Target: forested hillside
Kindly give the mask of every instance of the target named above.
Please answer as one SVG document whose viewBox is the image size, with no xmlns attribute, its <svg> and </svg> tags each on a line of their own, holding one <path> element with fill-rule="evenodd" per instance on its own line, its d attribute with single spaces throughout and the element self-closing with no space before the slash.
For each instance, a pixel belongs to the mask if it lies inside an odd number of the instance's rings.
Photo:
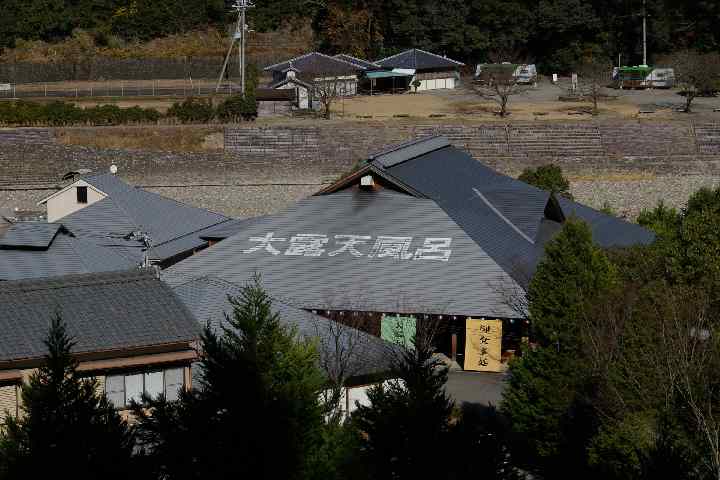
<svg viewBox="0 0 720 480">
<path fill-rule="evenodd" d="M 319 48 L 330 51 L 343 51 L 371 58 L 382 56 L 412 46 L 426 49 L 471 62 L 490 60 L 527 60 L 537 62 L 544 71 L 565 71 L 591 51 L 615 60 L 620 53 L 624 64 L 641 62 L 642 0 L 448 0 L 441 2 L 425 0 L 258 0 L 250 15 L 251 28 L 261 32 L 276 29 L 282 25 L 312 25 Z M 0 20 L 0 47 L 12 47 L 18 39 L 51 41 L 62 40 L 78 28 L 93 32 L 100 44 L 118 39 L 126 41 L 151 39 L 207 26 L 220 26 L 229 21 L 228 1 L 223 0 L 4 0 Z M 647 2 L 648 26 L 648 49 L 651 61 L 680 48 L 695 48 L 706 51 L 718 50 L 720 46 L 720 2 L 712 0 L 655 0 Z"/>
</svg>

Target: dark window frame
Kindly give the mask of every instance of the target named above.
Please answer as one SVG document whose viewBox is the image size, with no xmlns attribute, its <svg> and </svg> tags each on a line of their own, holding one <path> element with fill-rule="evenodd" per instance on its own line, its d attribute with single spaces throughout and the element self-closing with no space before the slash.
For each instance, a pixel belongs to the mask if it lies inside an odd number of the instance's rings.
<svg viewBox="0 0 720 480">
<path fill-rule="evenodd" d="M 77 203 L 82 204 L 87 204 L 88 202 L 88 187 L 86 186 L 79 186 L 77 187 L 76 188 L 76 195 Z"/>
</svg>

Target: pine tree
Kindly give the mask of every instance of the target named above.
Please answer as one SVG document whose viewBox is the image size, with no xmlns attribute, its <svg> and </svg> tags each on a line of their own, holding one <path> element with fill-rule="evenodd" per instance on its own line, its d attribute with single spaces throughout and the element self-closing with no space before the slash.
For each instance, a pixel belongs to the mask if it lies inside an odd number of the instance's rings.
<svg viewBox="0 0 720 480">
<path fill-rule="evenodd" d="M 8 418 L 4 426 L 5 434 L 0 443 L 0 479 L 41 478 L 47 475 L 71 476 L 76 479 L 124 479 L 131 475 L 131 458 L 134 441 L 126 423 L 119 415 L 104 394 L 98 394 L 97 381 L 91 378 L 83 378 L 78 370 L 78 362 L 70 355 L 74 343 L 69 337 L 59 314 L 52 322 L 46 343 L 48 350 L 44 364 L 31 376 L 28 383 L 22 387 L 22 412 L 19 418 Z"/>
<path fill-rule="evenodd" d="M 362 451 L 374 479 L 442 478 L 447 467 L 443 459 L 448 452 L 450 436 L 450 419 L 454 404 L 444 391 L 448 375 L 447 368 L 433 358 L 432 342 L 419 332 L 414 339 L 415 348 L 404 350 L 395 358 L 393 371 L 395 379 L 374 387 L 368 393 L 370 406 L 359 406 L 353 417 L 354 424 L 365 436 Z"/>
<path fill-rule="evenodd" d="M 139 419 L 137 432 L 145 452 L 143 460 L 156 475 L 171 479 L 243 478 L 266 479 L 302 479 L 310 467 L 314 451 L 322 445 L 323 411 L 318 398 L 325 382 L 317 366 L 317 354 L 313 344 L 298 340 L 294 331 L 283 326 L 277 314 L 272 311 L 271 299 L 257 280 L 243 288 L 238 299 L 230 299 L 234 313 L 226 318 L 227 326 L 219 333 L 208 326 L 203 334 L 199 389 L 181 394 L 179 402 L 145 399 L 144 406 L 153 411 L 151 415 L 139 405 L 134 406 Z"/>
</svg>

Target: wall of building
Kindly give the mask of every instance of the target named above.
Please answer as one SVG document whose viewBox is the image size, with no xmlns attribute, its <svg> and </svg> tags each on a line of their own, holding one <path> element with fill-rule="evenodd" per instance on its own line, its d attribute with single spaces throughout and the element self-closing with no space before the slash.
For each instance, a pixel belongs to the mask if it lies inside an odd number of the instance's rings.
<svg viewBox="0 0 720 480">
<path fill-rule="evenodd" d="M 18 389 L 16 385 L 6 385 L 4 386 L 0 386 L 0 424 L 4 421 L 7 415 L 16 415 L 17 413 Z"/>
<path fill-rule="evenodd" d="M 58 192 L 58 194 L 47 201 L 47 218 L 48 222 L 54 222 L 72 213 L 82 209 L 99 201 L 107 196 L 100 192 L 83 180 L 78 180 L 73 186 L 62 192 Z M 79 203 L 77 200 L 77 194 L 76 187 L 87 187 L 87 203 Z"/>
</svg>

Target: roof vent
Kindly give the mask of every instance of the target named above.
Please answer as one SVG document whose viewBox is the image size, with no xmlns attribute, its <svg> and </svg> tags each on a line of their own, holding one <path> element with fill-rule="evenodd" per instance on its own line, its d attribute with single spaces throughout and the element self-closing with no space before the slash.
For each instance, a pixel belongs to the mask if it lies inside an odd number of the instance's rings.
<svg viewBox="0 0 720 480">
<path fill-rule="evenodd" d="M 114 164 L 112 164 L 109 169 L 111 174 L 116 175 L 118 171 L 118 167 Z"/>
<path fill-rule="evenodd" d="M 366 175 L 362 177 L 361 176 L 361 181 L 360 183 L 361 187 L 366 188 L 372 188 L 374 185 L 374 180 L 372 175 Z"/>
</svg>

